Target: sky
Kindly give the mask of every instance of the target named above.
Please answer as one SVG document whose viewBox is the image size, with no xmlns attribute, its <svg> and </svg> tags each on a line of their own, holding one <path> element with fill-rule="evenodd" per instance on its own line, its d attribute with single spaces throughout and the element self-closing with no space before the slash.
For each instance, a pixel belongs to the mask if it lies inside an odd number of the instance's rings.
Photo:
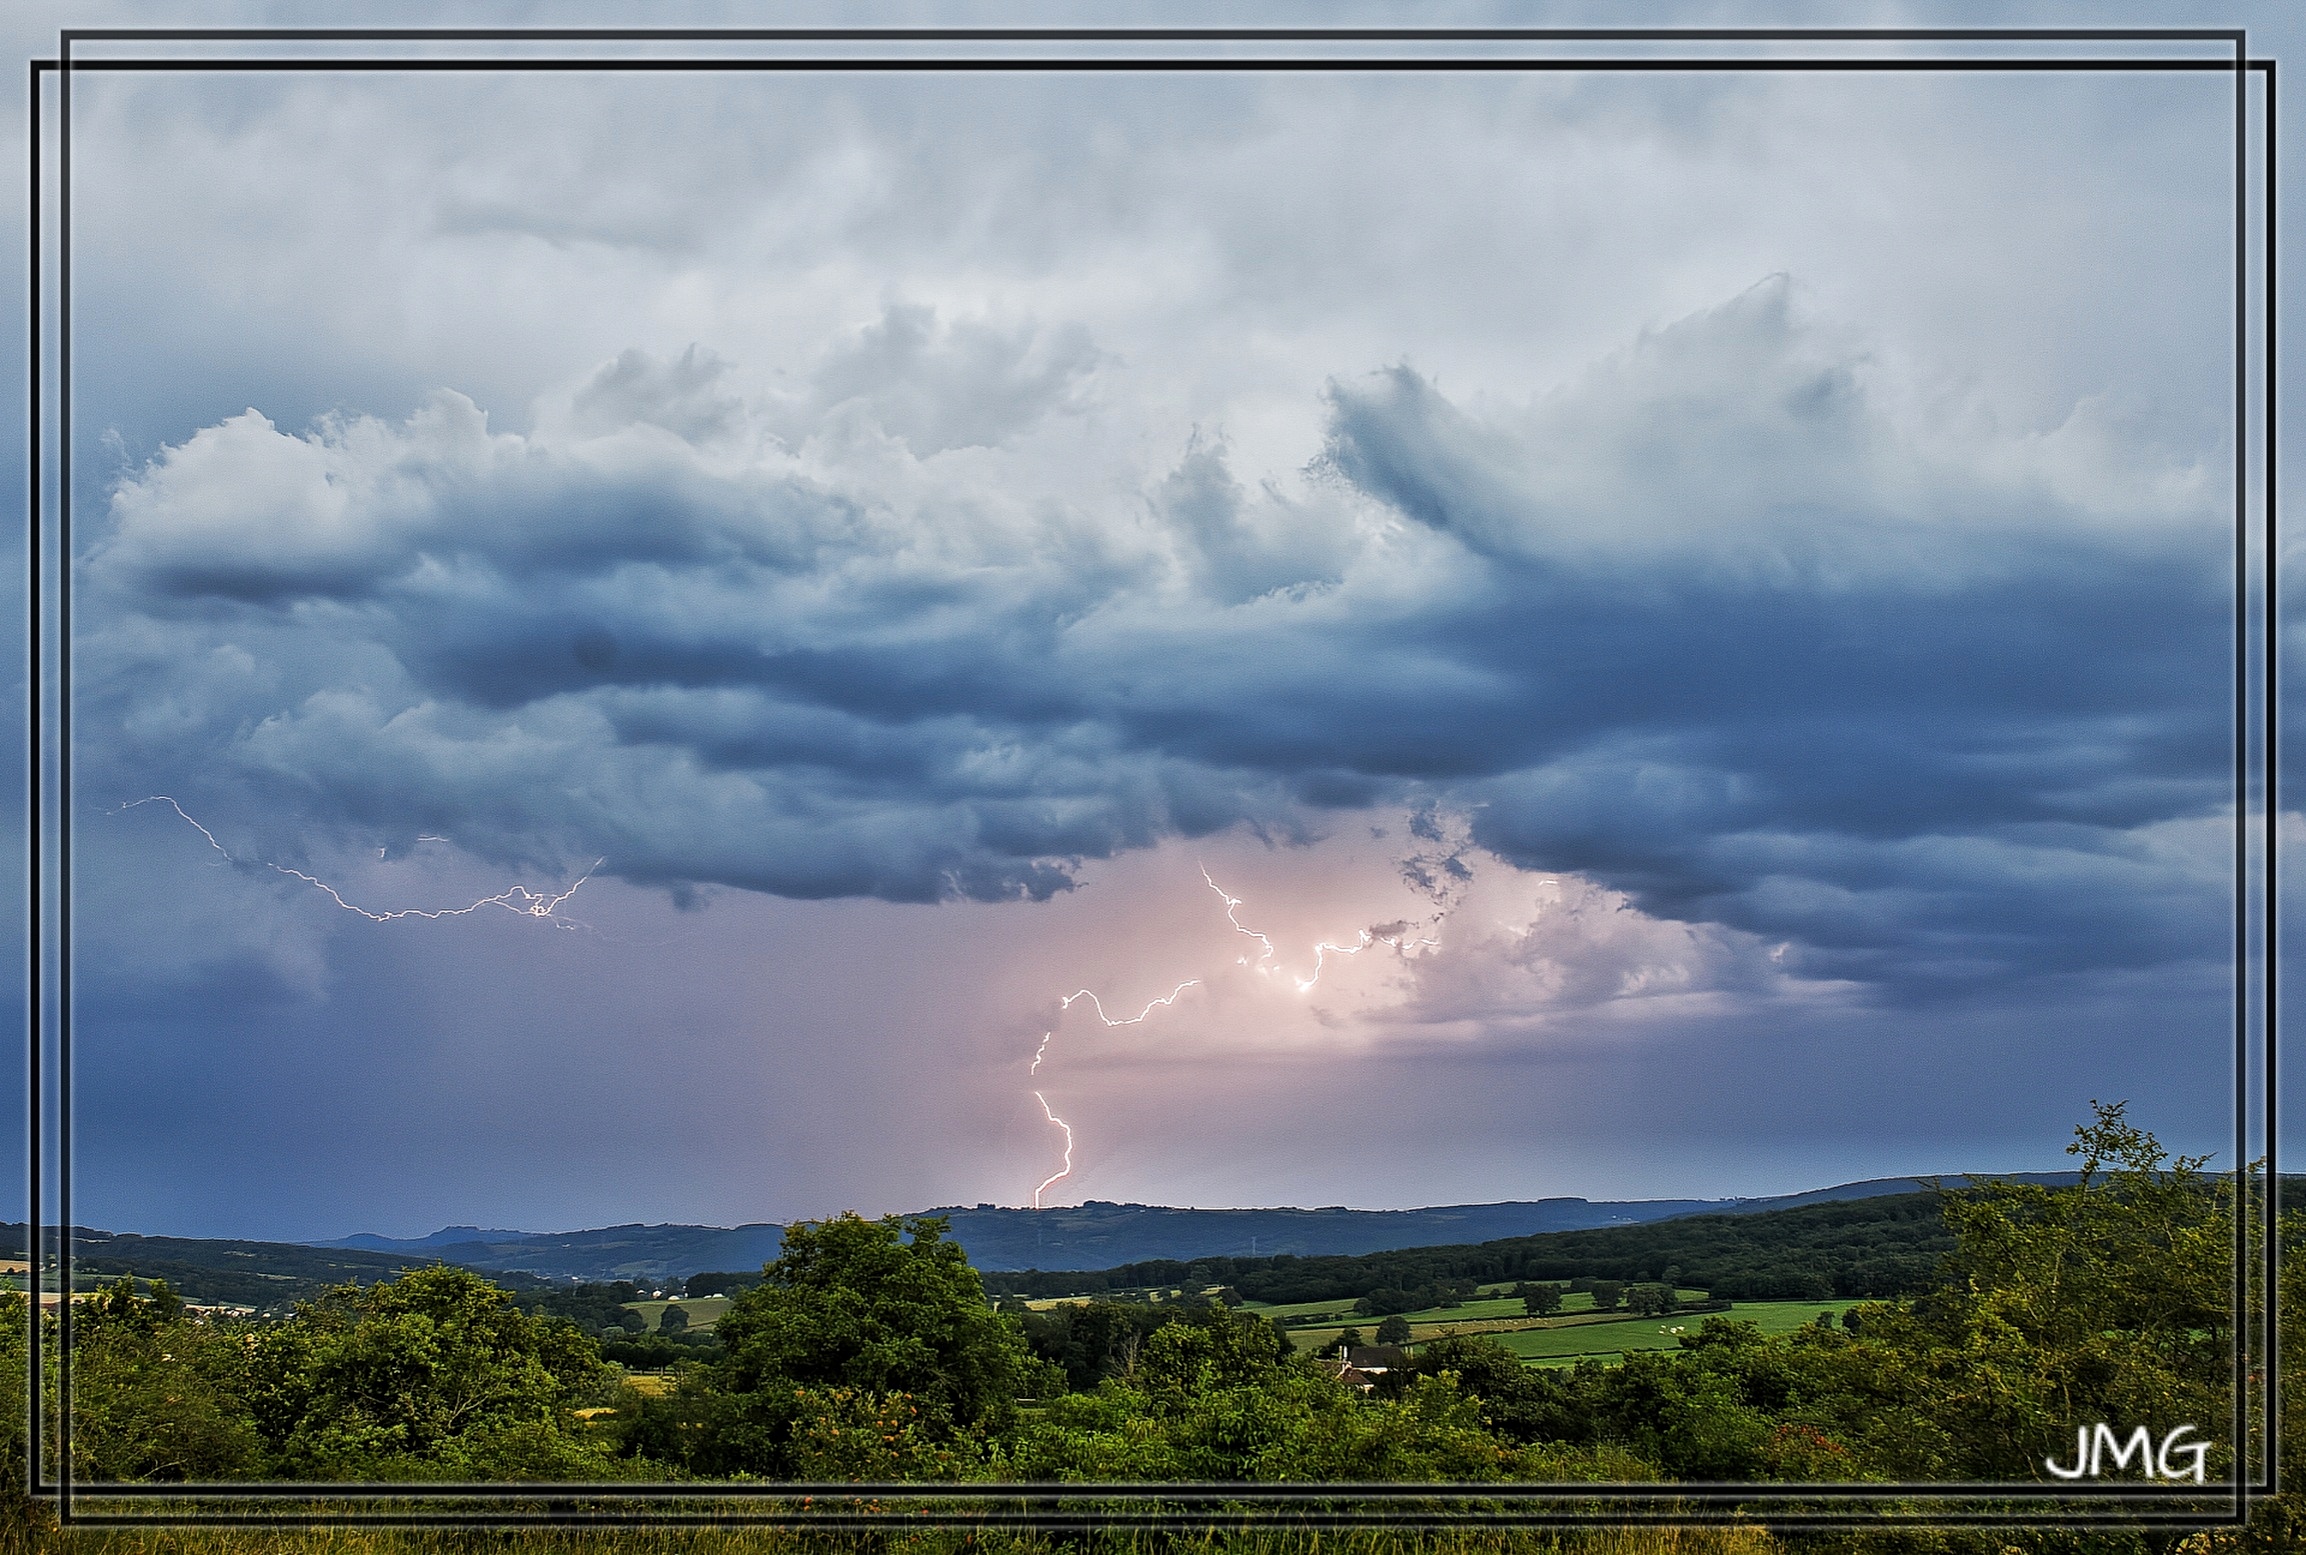
<svg viewBox="0 0 2306 1555">
<path fill-rule="evenodd" d="M 276 1237 L 786 1218 L 982 1202 L 1358 1205 L 1763 1194 L 1906 1172 L 2053 1169 L 2093 1097 L 2227 1165 L 2233 1014 L 2231 82 L 2214 76 L 1381 74 L 91 75 L 74 80 L 74 1219 L 121 1230 Z M 1959 10 L 1842 7 L 1787 20 L 1959 22 Z M 208 8 L 196 21 L 297 20 L 300 10 Z"/>
</svg>

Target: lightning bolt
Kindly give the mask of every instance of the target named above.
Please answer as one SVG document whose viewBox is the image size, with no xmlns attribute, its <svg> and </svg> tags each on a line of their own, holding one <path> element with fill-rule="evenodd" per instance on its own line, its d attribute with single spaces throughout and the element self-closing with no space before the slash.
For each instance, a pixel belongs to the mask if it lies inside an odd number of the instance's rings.
<svg viewBox="0 0 2306 1555">
<path fill-rule="evenodd" d="M 605 858 L 598 860 L 565 890 L 550 895 L 517 884 L 502 892 L 476 900 L 464 906 L 438 909 L 415 908 L 376 912 L 347 901 L 333 886 L 309 874 L 268 860 L 235 858 L 208 828 L 189 815 L 173 797 L 156 794 L 122 804 L 112 813 L 117 814 L 150 803 L 164 803 L 204 838 L 226 863 L 254 863 L 308 884 L 328 896 L 338 907 L 380 924 L 403 918 L 441 919 L 468 915 L 493 906 L 534 918 L 552 921 L 555 926 L 572 932 L 580 925 L 556 916 L 558 911 L 605 863 Z M 427 836 L 421 841 L 445 841 L 449 839 Z"/>
<path fill-rule="evenodd" d="M 1060 1010 L 1068 1010 L 1076 1003 L 1086 999 L 1104 1026 L 1111 1028 L 1140 1024 L 1157 1009 L 1172 1006 L 1185 991 L 1199 984 L 1199 979 L 1189 979 L 1178 984 L 1168 995 L 1152 1000 L 1135 1016 L 1116 1018 L 1106 1013 L 1098 995 L 1084 988 L 1060 1000 Z M 1044 1094 L 1036 1089 L 1034 1094 L 1048 1121 L 1063 1131 L 1065 1138 L 1064 1157 L 1061 1169 L 1034 1188 L 1033 1208 L 1042 1208 L 1042 1195 L 1048 1187 L 1068 1176 L 1072 1169 L 1074 1135 L 1071 1126 L 1053 1112 Z M 1029 1075 L 1037 1074 L 1044 1060 L 1054 1032 L 1044 1031 L 1029 1068 Z"/>
<path fill-rule="evenodd" d="M 1042 1207 L 1042 1195 L 1046 1189 L 1069 1175 L 1072 1169 L 1074 1137 L 1072 1127 L 1051 1110 L 1045 1096 L 1039 1091 L 1034 1091 L 1034 1096 L 1041 1106 L 1048 1121 L 1063 1130 L 1065 1138 L 1063 1162 L 1060 1170 L 1036 1186 L 1033 1193 L 1033 1207 L 1037 1210 Z M 1035 1064 L 1039 1063 L 1040 1056 L 1036 1055 Z"/>
<path fill-rule="evenodd" d="M 1324 941 L 1314 945 L 1315 963 L 1311 976 L 1291 979 L 1300 993 L 1307 992 L 1318 983 L 1328 955 L 1354 956 L 1378 943 L 1388 944 L 1398 951 L 1436 946 L 1439 940 L 1430 936 L 1415 941 L 1406 941 L 1401 935 L 1386 935 L 1365 928 L 1354 945 L 1340 945 Z M 1241 923 L 1236 910 L 1246 902 L 1229 893 L 1215 882 L 1204 865 L 1201 869 L 1206 883 L 1224 901 L 1228 920 L 1238 933 L 1257 940 L 1264 946 L 1256 967 L 1262 974 L 1269 975 L 1277 968 L 1263 965 L 1277 954 L 1276 949 L 1268 936 Z M 1237 964 L 1251 965 L 1245 955 Z"/>
<path fill-rule="evenodd" d="M 1169 995 L 1150 1001 L 1138 1015 L 1122 1019 L 1114 1019 L 1106 1014 L 1097 996 L 1085 988 L 1060 1000 L 1061 1009 L 1068 1009 L 1077 1001 L 1084 999 L 1088 1000 L 1105 1026 L 1112 1027 L 1140 1024 L 1157 1008 L 1170 1006 L 1186 990 L 1198 985 L 1199 979 L 1189 979 L 1179 984 Z"/>
<path fill-rule="evenodd" d="M 1301 994 L 1317 985 L 1329 955 L 1354 956 L 1381 942 L 1406 955 L 1411 950 L 1439 946 L 1439 939 L 1431 935 L 1409 941 L 1405 925 L 1388 925 L 1399 933 L 1364 928 L 1353 945 L 1344 945 L 1323 941 L 1313 946 L 1315 960 L 1311 976 L 1290 978 Z M 1258 941 L 1262 949 L 1254 964 L 1243 954 L 1236 964 L 1255 965 L 1260 974 L 1269 976 L 1279 968 L 1267 964 L 1280 954 L 1268 935 L 1241 922 L 1237 909 L 1247 904 L 1220 886 L 1202 864 L 1203 881 L 1223 900 L 1228 921 L 1238 934 Z M 1172 1006 L 1185 991 L 1200 984 L 1198 978 L 1181 981 L 1168 995 L 1150 1001 L 1136 1015 L 1117 1018 L 1106 1012 L 1098 995 L 1084 988 L 1062 998 L 1059 1007 L 1068 1011 L 1076 1002 L 1087 1000 L 1104 1026 L 1113 1028 L 1143 1023 L 1157 1009 Z M 1064 1155 L 1061 1169 L 1035 1186 L 1032 1207 L 1040 1210 L 1045 1190 L 1071 1174 L 1075 1136 L 1071 1125 L 1053 1111 L 1043 1091 L 1031 1091 L 1047 1121 L 1064 1132 Z M 1036 1077 L 1045 1060 L 1055 1032 L 1044 1031 L 1029 1066 L 1028 1075 Z"/>
<path fill-rule="evenodd" d="M 1201 868 L 1205 882 L 1223 900 L 1228 918 L 1236 932 L 1259 941 L 1263 948 L 1259 959 L 1260 963 L 1272 959 L 1277 952 L 1267 935 L 1241 924 L 1235 910 L 1245 904 L 1243 900 L 1232 896 L 1216 883 L 1203 864 Z M 1238 964 L 1250 964 L 1244 956 Z"/>
</svg>

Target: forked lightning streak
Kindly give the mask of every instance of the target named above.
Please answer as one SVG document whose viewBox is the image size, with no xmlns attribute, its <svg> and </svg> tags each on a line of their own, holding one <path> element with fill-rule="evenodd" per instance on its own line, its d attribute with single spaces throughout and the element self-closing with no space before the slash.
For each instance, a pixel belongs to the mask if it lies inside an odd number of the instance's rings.
<svg viewBox="0 0 2306 1555">
<path fill-rule="evenodd" d="M 1314 945 L 1315 963 L 1310 977 L 1290 977 L 1299 993 L 1309 992 L 1318 982 L 1329 955 L 1352 956 L 1383 942 L 1401 953 L 1438 946 L 1439 938 L 1429 935 L 1410 941 L 1402 934 L 1363 929 L 1354 945 L 1341 945 L 1323 941 Z M 1203 881 L 1223 900 L 1228 921 L 1238 934 L 1257 940 L 1263 949 L 1254 964 L 1245 954 L 1237 964 L 1255 965 L 1260 974 L 1270 976 L 1276 968 L 1267 964 L 1279 954 L 1269 936 L 1242 923 L 1236 910 L 1246 903 L 1223 890 L 1202 865 Z M 1187 979 L 1166 996 L 1150 1001 L 1137 1015 L 1119 1019 L 1107 1015 L 1097 995 L 1085 988 L 1063 998 L 1060 1009 L 1069 1009 L 1077 1001 L 1088 1000 L 1102 1023 L 1109 1028 L 1141 1024 L 1158 1008 L 1171 1006 L 1184 991 L 1198 985 L 1200 979 Z M 1044 1191 L 1071 1174 L 1075 1133 L 1070 1124 L 1053 1112 L 1042 1090 L 1032 1091 L 1048 1122 L 1064 1131 L 1064 1155 L 1060 1169 L 1033 1189 L 1033 1208 L 1041 1209 Z M 1029 1075 L 1037 1077 L 1055 1033 L 1045 1030 L 1029 1066 Z"/>
<path fill-rule="evenodd" d="M 209 829 L 188 814 L 175 799 L 166 795 L 154 795 L 120 805 L 115 814 L 146 804 L 163 803 L 200 834 L 227 863 L 257 864 L 305 883 L 327 895 L 338 907 L 380 924 L 403 918 L 441 919 L 462 916 L 493 906 L 526 916 L 550 921 L 558 928 L 574 932 L 580 925 L 557 916 L 558 911 L 605 862 L 605 858 L 597 861 L 567 889 L 551 895 L 516 884 L 506 890 L 459 907 L 436 909 L 415 908 L 376 912 L 347 901 L 333 886 L 305 872 L 267 860 L 238 858 L 231 854 Z M 447 841 L 427 835 L 419 841 Z"/>
<path fill-rule="evenodd" d="M 1315 963 L 1311 977 L 1290 978 L 1299 992 L 1307 992 L 1318 983 L 1328 955 L 1354 956 L 1378 943 L 1388 944 L 1398 951 L 1438 946 L 1438 939 L 1430 936 L 1409 942 L 1400 936 L 1363 929 L 1356 944 L 1348 946 L 1319 941 L 1314 947 Z M 1269 975 L 1276 969 L 1263 964 L 1276 956 L 1276 949 L 1268 936 L 1241 923 L 1235 910 L 1245 902 L 1232 896 L 1216 883 L 1203 865 L 1202 870 L 1205 882 L 1224 901 L 1228 920 L 1239 934 L 1259 940 L 1263 948 L 1256 966 L 1262 974 Z M 1250 964 L 1244 956 L 1240 964 Z"/>
</svg>

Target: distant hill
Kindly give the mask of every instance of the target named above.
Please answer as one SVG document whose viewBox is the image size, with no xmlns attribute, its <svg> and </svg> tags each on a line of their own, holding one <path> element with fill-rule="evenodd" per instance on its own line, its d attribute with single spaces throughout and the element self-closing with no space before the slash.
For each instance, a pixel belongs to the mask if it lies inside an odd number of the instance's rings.
<svg viewBox="0 0 2306 1555">
<path fill-rule="evenodd" d="M 976 1267 L 989 1273 L 1047 1269 L 1093 1270 L 1157 1260 L 1351 1255 L 1641 1224 L 1696 1215 L 1753 1214 L 1807 1205 L 1912 1193 L 1929 1186 L 1921 1179 L 1893 1177 L 1762 1199 L 1594 1201 L 1574 1197 L 1406 1210 L 1304 1209 L 1203 1210 L 1098 1201 L 1038 1211 L 990 1206 L 936 1208 Z M 733 1228 L 687 1225 L 634 1225 L 558 1233 L 493 1232 L 455 1226 L 412 1240 L 362 1234 L 314 1246 L 444 1261 L 492 1272 L 520 1271 L 553 1279 L 666 1281 L 702 1271 L 754 1271 L 778 1254 L 782 1228 L 760 1222 Z M 2015 1179 L 2059 1184 L 2076 1180 L 2069 1174 L 2013 1174 Z M 1961 1186 L 1970 1179 L 1949 1175 L 1946 1186 Z"/>
<path fill-rule="evenodd" d="M 194 1302 L 246 1306 L 277 1313 L 334 1285 L 373 1283 L 394 1278 L 405 1269 L 445 1261 L 436 1254 L 388 1252 L 364 1248 L 317 1248 L 307 1244 L 149 1236 L 74 1227 L 73 1249 L 76 1284 L 81 1289 L 125 1274 L 166 1280 L 176 1293 Z M 0 1225 L 7 1250 L 21 1254 L 25 1241 L 24 1222 Z M 47 1252 L 53 1257 L 57 1243 L 54 1226 L 45 1228 Z M 518 1274 L 505 1274 L 505 1284 L 537 1284 Z"/>
<path fill-rule="evenodd" d="M 395 1253 L 404 1253 L 453 1245 L 524 1240 L 533 1234 L 514 1230 L 485 1230 L 477 1227 L 459 1226 L 446 1228 L 419 1239 L 394 1239 L 363 1233 L 330 1242 L 310 1245 Z"/>
<path fill-rule="evenodd" d="M 560 1280 L 660 1282 L 706 1271 L 755 1271 L 776 1257 L 783 1241 L 781 1226 L 755 1223 L 734 1228 L 668 1224 L 654 1226 L 634 1224 L 559 1234 L 448 1228 L 422 1238 L 402 1240 L 364 1234 L 312 1245 L 329 1248 L 355 1248 L 374 1253 L 441 1260 L 489 1272 L 518 1271 Z"/>
<path fill-rule="evenodd" d="M 1568 1237 L 1545 1248 L 1524 1243 L 1512 1278 L 1544 1278 L 1542 1256 L 1571 1255 L 1582 1271 L 1607 1276 L 1622 1262 L 1629 1273 L 1662 1248 L 1693 1272 L 1701 1266 L 1728 1284 L 1739 1274 L 1744 1245 L 1722 1222 L 1769 1211 L 1905 1195 L 1925 1186 L 1918 1178 L 1881 1179 L 1761 1200 L 1591 1202 L 1576 1198 L 1396 1211 L 1332 1209 L 1202 1210 L 1101 1203 L 1041 1211 L 981 1207 L 941 1209 L 975 1264 L 990 1275 L 1069 1267 L 1113 1272 L 1118 1265 L 1343 1258 L 1423 1249 L 1454 1253 L 1468 1246 L 1552 1234 Z M 127 1273 L 166 1280 L 187 1299 L 279 1311 L 332 1285 L 390 1279 L 407 1268 L 442 1262 L 474 1268 L 520 1290 L 564 1281 L 660 1283 L 707 1271 L 754 1271 L 777 1255 L 782 1229 L 755 1223 L 735 1228 L 633 1225 L 562 1233 L 530 1233 L 459 1226 L 410 1240 L 363 1235 L 317 1244 L 151 1236 L 75 1227 L 75 1264 L 81 1286 Z M 25 1226 L 0 1222 L 0 1251 L 22 1255 Z M 1633 1228 L 1671 1222 L 1667 1238 L 1630 1235 Z M 2028 1182 L 2069 1183 L 2074 1174 L 2017 1174 Z M 1795 1251 L 1771 1238 L 1774 1265 Z M 48 1227 L 46 1251 L 53 1255 L 56 1228 Z"/>
</svg>

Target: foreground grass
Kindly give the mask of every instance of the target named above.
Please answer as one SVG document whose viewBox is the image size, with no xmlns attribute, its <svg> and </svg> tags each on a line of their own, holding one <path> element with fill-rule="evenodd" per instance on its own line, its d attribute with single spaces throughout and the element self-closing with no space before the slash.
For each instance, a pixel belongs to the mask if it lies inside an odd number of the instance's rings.
<svg viewBox="0 0 2306 1555">
<path fill-rule="evenodd" d="M 1677 1528 L 1520 1531 L 1477 1530 L 1432 1532 L 1239 1530 L 1184 1533 L 1128 1532 L 1059 1534 L 926 1530 L 916 1533 L 854 1534 L 774 1528 L 490 1531 L 441 1529 L 190 1529 L 35 1531 L 18 1526 L 0 1538 L 0 1555 L 307 1555 L 606 1555 L 617 1551 L 639 1555 L 1781 1555 L 1784 1547 L 1762 1530 Z"/>
</svg>

